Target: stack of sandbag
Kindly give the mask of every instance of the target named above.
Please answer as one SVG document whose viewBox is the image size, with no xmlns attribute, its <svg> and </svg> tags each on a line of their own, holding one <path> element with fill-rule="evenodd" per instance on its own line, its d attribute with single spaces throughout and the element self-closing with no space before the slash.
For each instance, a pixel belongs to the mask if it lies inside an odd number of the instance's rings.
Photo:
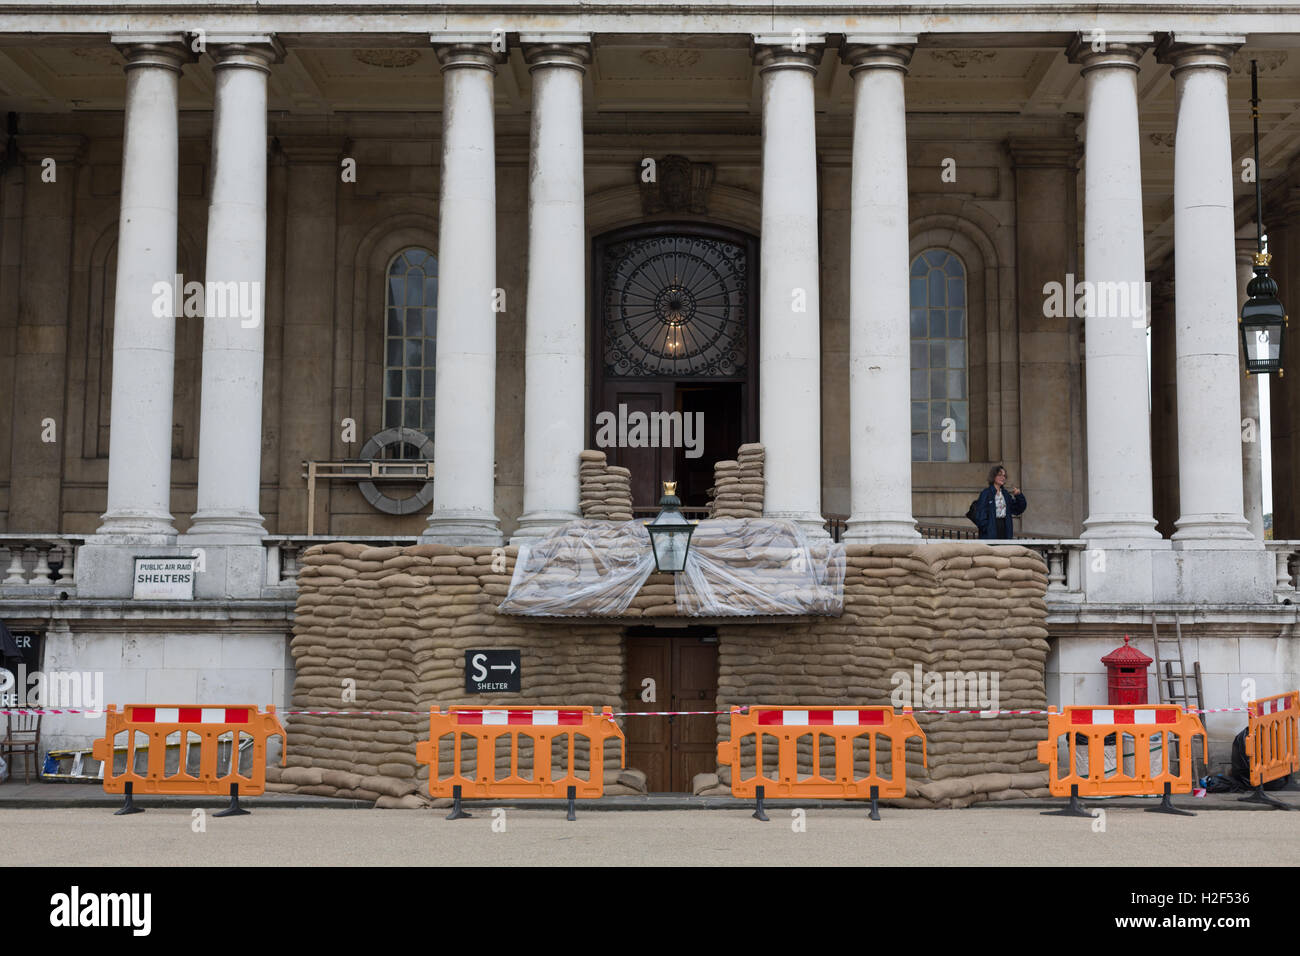
<svg viewBox="0 0 1300 956">
<path fill-rule="evenodd" d="M 1045 710 L 1046 613 L 1046 569 L 1039 554 L 1019 546 L 994 546 L 973 542 L 945 542 L 936 544 L 848 546 L 842 616 L 787 624 L 727 624 L 718 626 L 720 646 L 718 711 L 740 704 L 777 704 L 789 706 L 879 705 L 941 710 Z M 929 769 L 923 768 L 918 740 L 907 746 L 908 806 L 963 806 L 982 800 L 1047 796 L 1046 768 L 1037 761 L 1037 742 L 1045 738 L 1045 716 L 916 714 L 928 741 Z M 697 785 L 701 793 L 723 792 L 730 782 L 730 768 L 719 767 L 716 775 L 702 775 Z M 812 773 L 812 741 L 803 741 L 796 754 L 801 774 Z M 883 752 L 876 770 L 886 777 L 892 771 L 891 761 Z M 822 741 L 821 766 L 831 766 L 830 742 Z M 729 715 L 718 717 L 719 736 L 729 737 Z M 754 744 L 742 742 L 742 760 L 753 760 Z"/>
<path fill-rule="evenodd" d="M 758 443 L 740 445 L 737 460 L 718 461 L 715 465 L 715 484 L 716 494 L 713 499 L 710 517 L 723 518 L 756 518 L 762 516 L 764 503 L 764 447 Z"/>
<path fill-rule="evenodd" d="M 417 763 L 415 742 L 428 738 L 430 706 L 510 704 L 620 706 L 623 678 L 620 629 L 613 626 L 557 631 L 556 626 L 498 614 L 497 605 L 508 591 L 517 549 L 427 544 L 408 547 L 369 547 L 361 544 L 334 543 L 308 548 L 303 557 L 291 650 L 297 665 L 291 709 L 330 712 L 287 716 L 289 767 L 268 772 L 269 789 L 376 801 L 379 807 L 411 808 L 428 805 L 428 766 Z M 465 651 L 481 648 L 519 648 L 526 677 L 521 694 L 466 694 Z M 617 746 L 604 755 L 607 793 L 635 793 L 637 778 L 619 774 Z M 498 771 L 509 769 L 507 748 L 494 754 Z M 442 774 L 451 773 L 450 751 L 442 756 Z M 587 767 L 582 744 L 577 751 L 578 769 Z M 388 715 L 355 711 L 397 711 Z M 531 758 L 519 767 L 531 770 Z"/>
<path fill-rule="evenodd" d="M 603 520 L 624 521 L 633 520 L 629 468 L 607 465 L 605 452 L 596 450 L 585 450 L 580 453 L 579 477 L 580 483 L 580 508 L 583 517 Z"/>
</svg>

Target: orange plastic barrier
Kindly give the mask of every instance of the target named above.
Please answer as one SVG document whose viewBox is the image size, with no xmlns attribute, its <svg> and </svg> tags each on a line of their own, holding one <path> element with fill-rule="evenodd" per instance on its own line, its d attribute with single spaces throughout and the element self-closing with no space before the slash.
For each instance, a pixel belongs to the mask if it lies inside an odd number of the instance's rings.
<svg viewBox="0 0 1300 956">
<path fill-rule="evenodd" d="M 1248 726 L 1245 741 L 1245 751 L 1249 760 L 1250 782 L 1255 788 L 1254 794 L 1241 799 L 1245 802 L 1259 802 L 1283 809 L 1292 809 L 1288 805 L 1266 795 L 1263 790 L 1264 783 L 1277 779 L 1300 769 L 1300 756 L 1297 749 L 1297 721 L 1300 716 L 1300 690 L 1248 702 Z"/>
<path fill-rule="evenodd" d="M 104 792 L 125 794 L 125 804 L 116 814 L 144 812 L 133 804 L 133 793 L 170 794 L 230 794 L 231 806 L 213 816 L 245 815 L 249 812 L 239 807 L 239 794 L 256 795 L 264 793 L 267 740 L 278 735 L 285 744 L 281 766 L 287 761 L 287 738 L 272 706 L 262 713 L 255 706 L 213 707 L 165 705 L 127 705 L 123 713 L 111 704 L 106 714 L 106 737 L 94 742 L 91 755 L 102 762 Z M 168 736 L 178 732 L 182 735 L 177 771 L 169 775 L 165 772 L 166 745 Z M 244 736 L 252 739 L 252 765 L 248 776 L 239 772 L 239 747 Z M 114 766 L 114 739 L 120 732 L 127 735 L 125 767 L 119 773 Z M 186 766 L 191 734 L 196 736 L 200 750 L 198 776 L 189 774 Z M 143 775 L 135 771 L 138 734 L 147 736 L 147 769 Z M 228 735 L 231 751 L 224 773 L 218 770 L 218 742 L 223 735 Z"/>
<path fill-rule="evenodd" d="M 461 798 L 555 798 L 563 794 L 568 798 L 567 820 L 576 820 L 574 802 L 577 797 L 594 798 L 603 795 L 605 740 L 619 740 L 621 766 L 625 765 L 625 740 L 608 707 L 597 713 L 590 707 L 554 707 L 511 706 L 493 707 L 451 706 L 447 713 L 430 709 L 430 740 L 417 742 L 417 760 L 430 766 L 429 792 L 432 797 L 451 797 L 455 804 L 447 820 L 471 816 L 461 809 Z M 497 742 L 505 737 L 509 743 L 509 771 L 500 777 L 496 768 Z M 588 740 L 589 759 L 586 777 L 579 775 L 576 763 L 578 738 Z M 450 737 L 451 774 L 440 776 L 439 742 Z M 520 752 L 523 741 L 532 754 L 532 776 L 527 778 L 519 771 Z M 466 742 L 474 747 L 472 776 L 466 773 Z M 562 747 L 561 767 L 553 759 L 553 746 Z"/>
<path fill-rule="evenodd" d="M 912 737 L 920 737 L 924 764 L 928 767 L 925 736 L 909 709 L 897 715 L 890 706 L 859 707 L 847 706 L 804 708 L 776 706 L 750 706 L 747 712 L 731 711 L 731 740 L 718 742 L 718 763 L 731 766 L 731 788 L 734 797 L 756 799 L 755 819 L 768 820 L 763 804 L 766 797 L 798 797 L 844 799 L 871 799 L 870 819 L 879 820 L 878 798 L 906 796 L 906 742 Z M 798 741 L 810 736 L 812 775 L 800 778 L 798 770 Z M 752 737 L 755 744 L 754 776 L 742 777 L 742 741 Z M 868 740 L 867 775 L 858 775 L 855 766 L 855 743 L 860 737 Z M 888 737 L 891 762 L 891 776 L 880 776 L 878 738 Z M 834 762 L 828 773 L 821 765 L 822 737 L 834 740 Z M 764 737 L 777 741 L 777 766 L 769 769 L 764 766 Z"/>
<path fill-rule="evenodd" d="M 1130 796 L 1163 794 L 1161 805 L 1147 810 L 1184 815 L 1195 815 L 1173 807 L 1170 801 L 1171 792 L 1186 793 L 1192 789 L 1192 738 L 1199 735 L 1205 747 L 1205 730 L 1199 717 L 1172 705 L 1068 706 L 1060 713 L 1049 707 L 1048 739 L 1038 743 L 1038 759 L 1049 766 L 1049 784 L 1052 795 L 1071 797 L 1067 809 L 1047 812 L 1051 815 L 1092 816 L 1078 801 L 1080 796 Z M 1087 746 L 1087 774 L 1080 773 L 1077 747 L 1085 741 Z M 1161 764 L 1159 772 L 1152 772 L 1152 741 L 1160 743 Z M 1127 742 L 1132 741 L 1132 772 L 1125 771 Z M 1065 736 L 1064 753 L 1068 755 L 1068 768 L 1062 769 L 1060 737 Z M 1114 755 L 1114 770 L 1106 767 L 1106 746 L 1110 746 Z"/>
</svg>

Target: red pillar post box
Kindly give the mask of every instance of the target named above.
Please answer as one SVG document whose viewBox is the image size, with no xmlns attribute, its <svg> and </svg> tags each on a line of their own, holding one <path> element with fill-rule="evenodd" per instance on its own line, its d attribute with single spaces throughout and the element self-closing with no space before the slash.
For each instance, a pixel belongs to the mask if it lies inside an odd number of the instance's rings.
<svg viewBox="0 0 1300 956">
<path fill-rule="evenodd" d="M 1154 660 L 1129 644 L 1129 635 L 1124 635 L 1124 645 L 1112 651 L 1100 660 L 1108 669 L 1108 704 L 1113 705 L 1148 704 L 1147 668 Z"/>
</svg>

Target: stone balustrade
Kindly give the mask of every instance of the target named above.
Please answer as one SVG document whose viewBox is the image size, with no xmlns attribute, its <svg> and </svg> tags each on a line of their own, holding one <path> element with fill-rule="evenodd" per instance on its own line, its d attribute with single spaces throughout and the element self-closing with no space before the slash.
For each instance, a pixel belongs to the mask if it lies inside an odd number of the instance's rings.
<svg viewBox="0 0 1300 956">
<path fill-rule="evenodd" d="M 1274 595 L 1278 603 L 1293 603 L 1297 600 L 1296 579 L 1297 563 L 1300 559 L 1300 540 L 1267 540 L 1265 544 L 1266 550 L 1273 555 L 1275 562 L 1275 574 Z"/>
<path fill-rule="evenodd" d="M 1016 538 L 1012 543 L 1033 549 L 1043 557 L 1048 569 L 1048 583 L 1046 598 L 1047 602 L 1083 602 L 1085 598 L 1081 570 L 1081 563 L 1086 554 L 1087 544 L 1081 539 L 1050 539 Z"/>
<path fill-rule="evenodd" d="M 53 535 L 0 534 L 0 547 L 6 551 L 3 579 L 0 579 L 0 591 L 11 593 L 18 588 L 59 588 L 67 591 L 75 588 L 76 549 L 84 542 L 85 538 Z"/>
</svg>

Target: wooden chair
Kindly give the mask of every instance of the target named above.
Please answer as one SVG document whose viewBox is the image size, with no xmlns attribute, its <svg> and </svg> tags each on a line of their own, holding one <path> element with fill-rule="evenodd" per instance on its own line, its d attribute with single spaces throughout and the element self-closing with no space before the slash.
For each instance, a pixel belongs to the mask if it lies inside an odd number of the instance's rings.
<svg viewBox="0 0 1300 956">
<path fill-rule="evenodd" d="M 38 765 L 41 714 L 8 714 L 7 719 L 7 732 L 0 744 L 0 755 L 6 756 L 10 763 L 9 776 L 14 776 L 13 758 L 22 756 L 24 763 L 24 782 L 30 783 L 31 768 L 36 767 L 39 780 L 39 769 Z"/>
</svg>

